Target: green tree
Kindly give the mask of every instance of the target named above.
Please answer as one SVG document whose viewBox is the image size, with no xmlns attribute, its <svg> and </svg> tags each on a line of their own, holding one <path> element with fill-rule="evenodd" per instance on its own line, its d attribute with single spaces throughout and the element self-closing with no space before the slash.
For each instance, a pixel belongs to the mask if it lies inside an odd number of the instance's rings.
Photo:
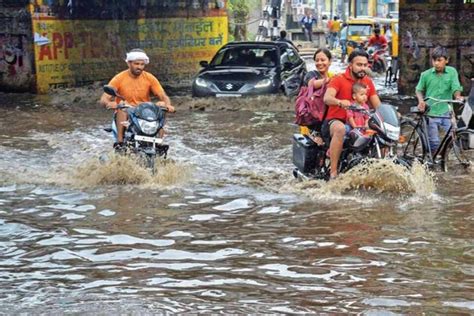
<svg viewBox="0 0 474 316">
<path fill-rule="evenodd" d="M 228 4 L 229 16 L 230 20 L 229 25 L 229 34 L 233 37 L 231 40 L 241 41 L 246 40 L 247 36 L 247 26 L 246 24 L 248 19 L 249 13 L 249 7 L 246 0 L 229 0 Z"/>
</svg>

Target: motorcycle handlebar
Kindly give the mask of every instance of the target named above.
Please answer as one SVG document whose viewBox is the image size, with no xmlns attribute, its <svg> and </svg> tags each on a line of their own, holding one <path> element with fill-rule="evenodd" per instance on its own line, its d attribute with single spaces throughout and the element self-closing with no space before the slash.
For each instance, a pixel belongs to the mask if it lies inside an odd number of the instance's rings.
<svg viewBox="0 0 474 316">
<path fill-rule="evenodd" d="M 117 109 L 119 110 L 123 110 L 131 108 L 133 108 L 134 107 L 130 105 L 125 103 L 120 103 L 117 105 Z M 159 106 L 158 106 L 162 111 L 169 112 L 169 109 L 167 107 Z"/>
<path fill-rule="evenodd" d="M 371 114 L 371 112 L 365 109 L 361 108 L 352 105 L 348 107 L 347 110 L 351 110 L 355 112 L 359 112 L 370 116 Z"/>
</svg>

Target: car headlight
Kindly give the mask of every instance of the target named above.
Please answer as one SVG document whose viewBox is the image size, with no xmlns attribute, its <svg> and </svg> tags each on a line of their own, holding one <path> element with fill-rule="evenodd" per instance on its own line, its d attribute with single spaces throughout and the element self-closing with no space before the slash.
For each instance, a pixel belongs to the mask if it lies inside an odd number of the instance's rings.
<svg viewBox="0 0 474 316">
<path fill-rule="evenodd" d="M 272 83 L 273 82 L 269 79 L 264 79 L 260 81 L 255 85 L 255 88 L 264 88 L 270 86 Z"/>
<path fill-rule="evenodd" d="M 157 132 L 159 124 L 158 121 L 147 121 L 142 119 L 138 119 L 138 122 L 141 130 L 144 134 L 151 135 L 155 134 Z"/>
<path fill-rule="evenodd" d="M 210 83 L 207 81 L 201 78 L 197 78 L 195 81 L 196 85 L 200 86 L 201 87 L 208 87 Z"/>
</svg>

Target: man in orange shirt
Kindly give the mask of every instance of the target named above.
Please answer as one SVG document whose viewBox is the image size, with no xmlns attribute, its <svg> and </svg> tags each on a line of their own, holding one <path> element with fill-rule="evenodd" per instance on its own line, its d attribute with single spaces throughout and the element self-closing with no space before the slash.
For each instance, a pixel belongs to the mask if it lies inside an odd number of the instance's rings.
<svg viewBox="0 0 474 316">
<path fill-rule="evenodd" d="M 151 102 L 150 93 L 157 97 L 161 100 L 155 103 L 158 106 L 162 106 L 167 108 L 170 113 L 175 111 L 168 96 L 155 76 L 148 72 L 144 71 L 145 65 L 149 63 L 149 58 L 143 50 L 139 49 L 134 49 L 127 53 L 126 61 L 128 65 L 128 69 L 121 72 L 114 77 L 108 84 L 114 87 L 121 96 L 125 98 L 125 103 L 131 106 L 136 106 L 144 102 Z M 115 101 L 113 96 L 104 93 L 101 97 L 100 103 L 108 109 L 112 109 L 116 110 L 116 114 L 115 118 L 117 129 L 117 142 L 114 147 L 120 146 L 123 141 L 123 137 L 125 128 L 124 123 L 128 121 L 128 115 L 126 111 L 117 111 L 117 106 L 120 101 L 117 97 Z"/>
</svg>

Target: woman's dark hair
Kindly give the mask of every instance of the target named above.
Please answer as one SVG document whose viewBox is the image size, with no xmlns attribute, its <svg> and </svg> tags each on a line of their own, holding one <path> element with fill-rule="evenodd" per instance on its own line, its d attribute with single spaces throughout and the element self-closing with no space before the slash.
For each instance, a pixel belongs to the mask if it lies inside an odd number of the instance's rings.
<svg viewBox="0 0 474 316">
<path fill-rule="evenodd" d="M 438 46 L 434 48 L 431 54 L 431 56 L 432 60 L 436 60 L 436 59 L 444 57 L 446 59 L 448 59 L 448 54 L 446 48 L 445 48 L 441 46 Z"/>
<path fill-rule="evenodd" d="M 350 54 L 348 58 L 348 62 L 351 63 L 354 58 L 357 57 L 361 56 L 362 57 L 366 57 L 368 60 L 369 56 L 368 54 L 365 50 L 361 49 L 356 49 L 354 50 L 353 50 L 351 54 Z"/>
<path fill-rule="evenodd" d="M 324 48 L 320 48 L 316 50 L 313 56 L 313 60 L 317 59 L 316 58 L 316 55 L 322 52 L 323 53 L 327 56 L 330 61 L 332 59 L 332 55 L 330 51 L 328 49 Z"/>
</svg>

